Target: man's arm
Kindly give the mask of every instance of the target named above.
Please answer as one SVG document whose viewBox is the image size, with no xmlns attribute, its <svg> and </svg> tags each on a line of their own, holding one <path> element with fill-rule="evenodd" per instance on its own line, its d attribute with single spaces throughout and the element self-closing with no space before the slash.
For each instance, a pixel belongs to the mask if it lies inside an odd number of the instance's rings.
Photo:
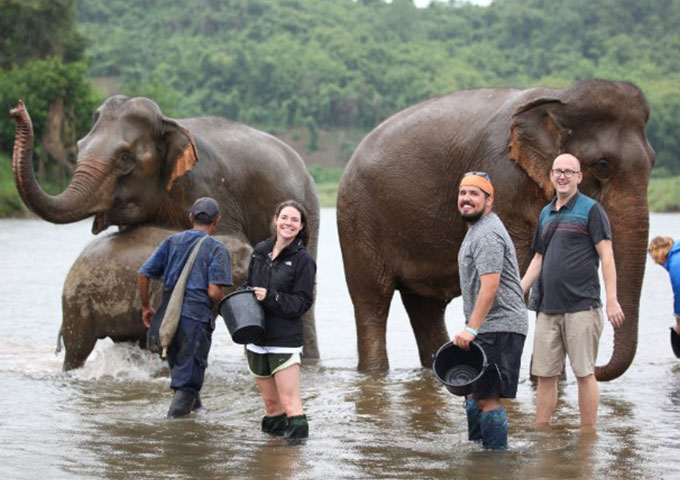
<svg viewBox="0 0 680 480">
<path fill-rule="evenodd" d="M 541 271 L 542 261 L 542 254 L 537 252 L 532 259 L 529 266 L 526 271 L 520 282 L 522 290 L 524 295 L 526 295 L 528 291 L 534 284 L 537 280 L 539 276 Z"/>
<path fill-rule="evenodd" d="M 598 254 L 602 263 L 602 273 L 604 281 L 606 294 L 606 310 L 608 319 L 614 328 L 619 327 L 623 322 L 625 317 L 621 307 L 617 299 L 617 287 L 616 270 L 611 240 L 603 239 L 595 245 Z"/>
<path fill-rule="evenodd" d="M 139 284 L 139 288 L 140 298 L 142 306 L 142 321 L 146 328 L 149 328 L 153 317 L 156 311 L 150 306 L 149 285 L 149 278 L 144 275 L 140 273 L 138 274 Z"/>
<path fill-rule="evenodd" d="M 225 295 L 222 286 L 214 284 L 208 284 L 208 295 L 213 303 L 213 304 L 217 305 L 222 299 Z"/>
<path fill-rule="evenodd" d="M 500 283 L 500 272 L 484 274 L 480 276 L 480 287 L 471 316 L 467 323 L 467 326 L 477 332 L 483 323 L 491 308 Z M 464 329 L 454 337 L 453 343 L 461 348 L 465 350 L 469 349 L 469 343 L 474 339 L 476 335 Z"/>
</svg>

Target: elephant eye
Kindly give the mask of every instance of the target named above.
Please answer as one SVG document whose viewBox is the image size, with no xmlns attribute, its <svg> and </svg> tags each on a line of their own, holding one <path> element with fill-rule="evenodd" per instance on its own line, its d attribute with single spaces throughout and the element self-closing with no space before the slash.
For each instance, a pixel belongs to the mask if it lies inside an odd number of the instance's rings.
<svg viewBox="0 0 680 480">
<path fill-rule="evenodd" d="M 601 158 L 595 162 L 594 168 L 596 176 L 600 178 L 610 178 L 611 174 L 609 163 L 605 158 Z"/>
<path fill-rule="evenodd" d="M 135 166 L 135 156 L 130 152 L 125 151 L 121 154 L 119 158 L 119 163 L 118 168 L 122 174 L 126 174 L 130 172 Z"/>
</svg>

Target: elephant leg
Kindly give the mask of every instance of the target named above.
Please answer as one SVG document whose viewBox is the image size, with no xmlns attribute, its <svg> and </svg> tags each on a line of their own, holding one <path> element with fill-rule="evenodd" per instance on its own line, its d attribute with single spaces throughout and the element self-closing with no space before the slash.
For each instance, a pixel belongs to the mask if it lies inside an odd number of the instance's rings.
<svg viewBox="0 0 680 480">
<path fill-rule="evenodd" d="M 357 275 L 348 276 L 348 288 L 353 303 L 355 316 L 359 359 L 358 367 L 359 371 L 387 371 L 389 367 L 386 345 L 386 324 L 390 306 L 394 291 L 394 285 L 386 280 L 383 284 L 378 280 L 381 276 L 375 275 L 370 272 L 362 272 Z M 354 269 L 346 267 L 349 273 Z M 386 279 L 384 274 L 381 278 Z"/>
<path fill-rule="evenodd" d="M 434 356 L 441 345 L 450 340 L 444 321 L 444 314 L 446 306 L 445 301 L 402 291 L 401 294 L 402 302 L 408 314 L 410 321 L 417 343 L 421 365 L 428 368 L 432 366 Z"/>
<path fill-rule="evenodd" d="M 390 306 L 396 285 L 393 274 L 387 268 L 388 262 L 383 259 L 379 251 L 375 249 L 374 242 L 366 241 L 370 248 L 366 248 L 354 235 L 349 242 L 340 230 L 340 237 L 347 285 L 354 309 L 359 359 L 358 366 L 359 371 L 387 371 L 389 367 L 386 345 L 386 324 Z"/>
<path fill-rule="evenodd" d="M 65 355 L 63 365 L 63 370 L 66 371 L 82 367 L 95 346 L 97 339 L 94 334 L 79 334 L 72 338 L 67 331 L 64 336 Z"/>
<path fill-rule="evenodd" d="M 393 294 L 393 290 L 389 295 L 367 293 L 361 298 L 354 300 L 359 358 L 358 370 L 363 371 L 387 371 L 389 367 L 386 345 L 386 330 L 387 318 Z"/>
<path fill-rule="evenodd" d="M 306 359 L 318 359 L 320 355 L 318 345 L 315 324 L 315 318 L 314 314 L 315 308 L 315 302 L 308 311 L 302 316 L 303 328 L 303 339 L 304 343 L 303 348 L 303 357 Z"/>
</svg>

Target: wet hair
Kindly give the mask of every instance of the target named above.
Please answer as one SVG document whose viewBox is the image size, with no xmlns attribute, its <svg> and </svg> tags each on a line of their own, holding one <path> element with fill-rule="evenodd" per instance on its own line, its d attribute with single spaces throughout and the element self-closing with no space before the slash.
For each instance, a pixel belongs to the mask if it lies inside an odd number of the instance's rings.
<svg viewBox="0 0 680 480">
<path fill-rule="evenodd" d="M 649 254 L 657 264 L 664 265 L 666 262 L 670 251 L 673 246 L 674 242 L 673 238 L 661 236 L 657 236 L 652 239 L 649 245 L 648 250 Z"/>
<path fill-rule="evenodd" d="M 300 239 L 305 247 L 307 246 L 309 241 L 308 218 L 306 210 L 300 203 L 295 200 L 290 199 L 282 202 L 277 205 L 275 212 L 274 219 L 272 223 L 272 230 L 275 236 L 276 234 L 275 223 L 281 212 L 284 208 L 289 207 L 295 208 L 300 213 L 302 228 L 295 237 Z"/>
</svg>

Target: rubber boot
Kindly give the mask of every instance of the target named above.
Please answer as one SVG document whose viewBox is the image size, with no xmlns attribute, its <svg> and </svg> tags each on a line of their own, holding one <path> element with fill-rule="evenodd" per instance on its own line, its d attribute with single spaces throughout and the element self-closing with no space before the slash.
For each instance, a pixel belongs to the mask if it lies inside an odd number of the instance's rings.
<svg viewBox="0 0 680 480">
<path fill-rule="evenodd" d="M 481 434 L 483 446 L 488 449 L 497 450 L 502 450 L 507 449 L 508 426 L 506 412 L 502 406 L 493 410 L 486 412 L 481 412 L 480 416 Z"/>
<path fill-rule="evenodd" d="M 195 400 L 194 404 L 192 408 L 192 411 L 196 411 L 203 408 L 203 405 L 200 397 L 200 393 L 198 393 L 195 398 Z"/>
<path fill-rule="evenodd" d="M 465 401 L 465 408 L 467 417 L 468 431 L 468 439 L 471 441 L 478 441 L 482 439 L 480 420 L 480 416 L 481 412 L 476 401 L 472 398 L 467 398 Z"/>
<path fill-rule="evenodd" d="M 680 358 L 680 336 L 675 331 L 673 327 L 671 327 L 670 330 L 670 338 L 672 349 L 676 358 Z"/>
<path fill-rule="evenodd" d="M 302 439 L 308 437 L 308 432 L 309 428 L 307 419 L 306 415 L 298 415 L 287 418 L 288 426 L 283 434 L 286 439 Z"/>
<path fill-rule="evenodd" d="M 180 418 L 190 413 L 195 405 L 196 399 L 195 395 L 190 392 L 177 389 L 167 414 L 167 418 Z"/>
<path fill-rule="evenodd" d="M 288 420 L 286 414 L 282 412 L 282 414 L 275 416 L 265 416 L 262 418 L 261 427 L 262 431 L 269 434 L 277 436 L 283 436 L 288 426 Z"/>
</svg>

